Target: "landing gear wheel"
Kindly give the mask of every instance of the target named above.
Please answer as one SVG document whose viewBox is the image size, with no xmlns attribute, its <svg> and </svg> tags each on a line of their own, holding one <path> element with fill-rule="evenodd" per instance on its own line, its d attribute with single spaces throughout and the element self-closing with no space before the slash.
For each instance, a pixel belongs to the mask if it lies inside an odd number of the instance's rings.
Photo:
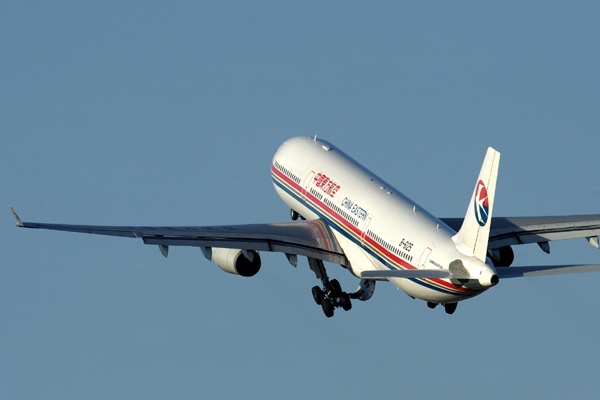
<svg viewBox="0 0 600 400">
<path fill-rule="evenodd" d="M 327 318 L 331 318 L 334 314 L 334 307 L 330 300 L 328 299 L 323 299 L 321 303 L 321 304 L 323 311 Z"/>
<path fill-rule="evenodd" d="M 291 209 L 290 213 L 291 219 L 295 221 L 296 220 L 298 219 L 299 215 L 295 210 Z"/>
<path fill-rule="evenodd" d="M 449 303 L 444 305 L 446 313 L 449 314 L 453 314 L 455 311 L 457 307 L 457 303 Z"/>
<path fill-rule="evenodd" d="M 318 305 L 322 305 L 321 304 L 324 298 L 324 294 L 320 287 L 316 286 L 315 285 L 312 289 L 313 298 Z"/>
<path fill-rule="evenodd" d="M 436 307 L 438 304 L 439 303 L 427 302 L 427 306 L 431 309 L 437 308 Z"/>
<path fill-rule="evenodd" d="M 335 279 L 334 279 L 330 281 L 330 284 L 332 292 L 332 297 L 338 297 L 343 293 L 341 287 L 341 286 L 337 280 Z"/>
<path fill-rule="evenodd" d="M 342 307 L 345 311 L 349 311 L 352 307 L 351 299 L 350 298 L 348 293 L 343 292 L 340 297 L 340 303 Z"/>
</svg>

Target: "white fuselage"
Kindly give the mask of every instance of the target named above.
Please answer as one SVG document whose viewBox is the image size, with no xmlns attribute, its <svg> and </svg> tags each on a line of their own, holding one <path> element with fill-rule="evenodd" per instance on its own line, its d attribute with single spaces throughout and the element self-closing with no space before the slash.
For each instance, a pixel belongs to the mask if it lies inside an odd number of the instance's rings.
<svg viewBox="0 0 600 400">
<path fill-rule="evenodd" d="M 349 270 L 359 278 L 361 270 L 448 269 L 451 262 L 459 259 L 467 269 L 481 262 L 458 251 L 452 237 L 457 233 L 397 190 L 328 142 L 307 137 L 295 137 L 284 142 L 274 156 L 271 169 L 275 189 L 284 202 L 308 220 L 321 218 L 329 224 L 351 264 Z M 455 285 L 446 279 L 420 279 L 386 278 L 412 297 L 438 303 L 450 303 L 470 298 L 483 292 L 486 288 L 468 288 Z"/>
</svg>

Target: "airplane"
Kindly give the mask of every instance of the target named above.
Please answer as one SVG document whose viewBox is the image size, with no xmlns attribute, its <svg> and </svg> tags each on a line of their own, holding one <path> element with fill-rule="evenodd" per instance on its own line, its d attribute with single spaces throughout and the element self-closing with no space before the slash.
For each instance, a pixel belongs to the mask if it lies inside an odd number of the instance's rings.
<svg viewBox="0 0 600 400">
<path fill-rule="evenodd" d="M 282 143 L 271 162 L 271 175 L 275 191 L 289 207 L 293 222 L 249 225 L 160 227 L 72 225 L 22 222 L 11 206 L 18 227 L 44 229 L 135 238 L 141 238 L 145 244 L 158 246 L 161 253 L 167 258 L 170 246 L 198 246 L 205 257 L 226 272 L 247 277 L 256 275 L 261 267 L 260 251 L 283 252 L 294 267 L 298 266 L 298 256 L 307 257 L 309 267 L 322 283 L 312 288 L 313 298 L 327 317 L 333 317 L 335 308 L 352 309 L 352 300 L 367 301 L 373 296 L 376 282 L 390 282 L 413 298 L 424 300 L 430 309 L 442 304 L 447 314 L 453 314 L 459 302 L 477 296 L 508 278 L 600 271 L 600 265 L 511 266 L 514 260 L 512 246 L 536 243 L 548 254 L 550 241 L 585 237 L 593 247 L 599 248 L 600 215 L 537 217 L 492 217 L 500 154 L 493 148 L 488 148 L 464 218 L 437 218 L 392 186 L 355 161 L 334 145 L 316 137 L 294 137 Z M 357 289 L 351 293 L 343 291 L 338 281 L 328 277 L 324 262 L 338 264 L 360 280 Z"/>
</svg>

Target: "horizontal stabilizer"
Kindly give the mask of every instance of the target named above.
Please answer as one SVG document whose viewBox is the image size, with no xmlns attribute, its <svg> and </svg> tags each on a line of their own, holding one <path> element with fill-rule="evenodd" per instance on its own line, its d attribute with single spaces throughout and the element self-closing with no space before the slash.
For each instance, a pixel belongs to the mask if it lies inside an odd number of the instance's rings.
<svg viewBox="0 0 600 400">
<path fill-rule="evenodd" d="M 361 272 L 361 278 L 402 278 L 413 279 L 417 278 L 424 279 L 448 279 L 452 278 L 459 279 L 470 279 L 469 275 L 456 272 L 450 272 L 449 270 L 431 269 L 413 269 L 409 270 L 381 270 L 365 271 Z"/>
<path fill-rule="evenodd" d="M 539 276 L 561 274 L 595 272 L 600 271 L 600 264 L 590 264 L 586 265 L 565 265 L 543 266 L 510 267 L 495 268 L 500 279 L 509 278 L 522 277 Z"/>
</svg>

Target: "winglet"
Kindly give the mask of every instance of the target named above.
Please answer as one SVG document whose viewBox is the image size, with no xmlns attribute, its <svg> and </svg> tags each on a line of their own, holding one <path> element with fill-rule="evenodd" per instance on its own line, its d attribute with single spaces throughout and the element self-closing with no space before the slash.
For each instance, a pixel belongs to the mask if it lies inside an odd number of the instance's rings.
<svg viewBox="0 0 600 400">
<path fill-rule="evenodd" d="M 458 250 L 464 254 L 470 256 L 475 256 L 485 263 L 487 250 L 495 192 L 500 155 L 500 153 L 490 147 L 487 151 L 474 191 L 468 206 L 466 215 L 461 228 L 453 238 Z"/>
<path fill-rule="evenodd" d="M 16 218 L 18 228 L 19 227 L 24 227 L 24 225 L 12 207 L 13 206 L 9 206 L 15 218 Z"/>
</svg>

